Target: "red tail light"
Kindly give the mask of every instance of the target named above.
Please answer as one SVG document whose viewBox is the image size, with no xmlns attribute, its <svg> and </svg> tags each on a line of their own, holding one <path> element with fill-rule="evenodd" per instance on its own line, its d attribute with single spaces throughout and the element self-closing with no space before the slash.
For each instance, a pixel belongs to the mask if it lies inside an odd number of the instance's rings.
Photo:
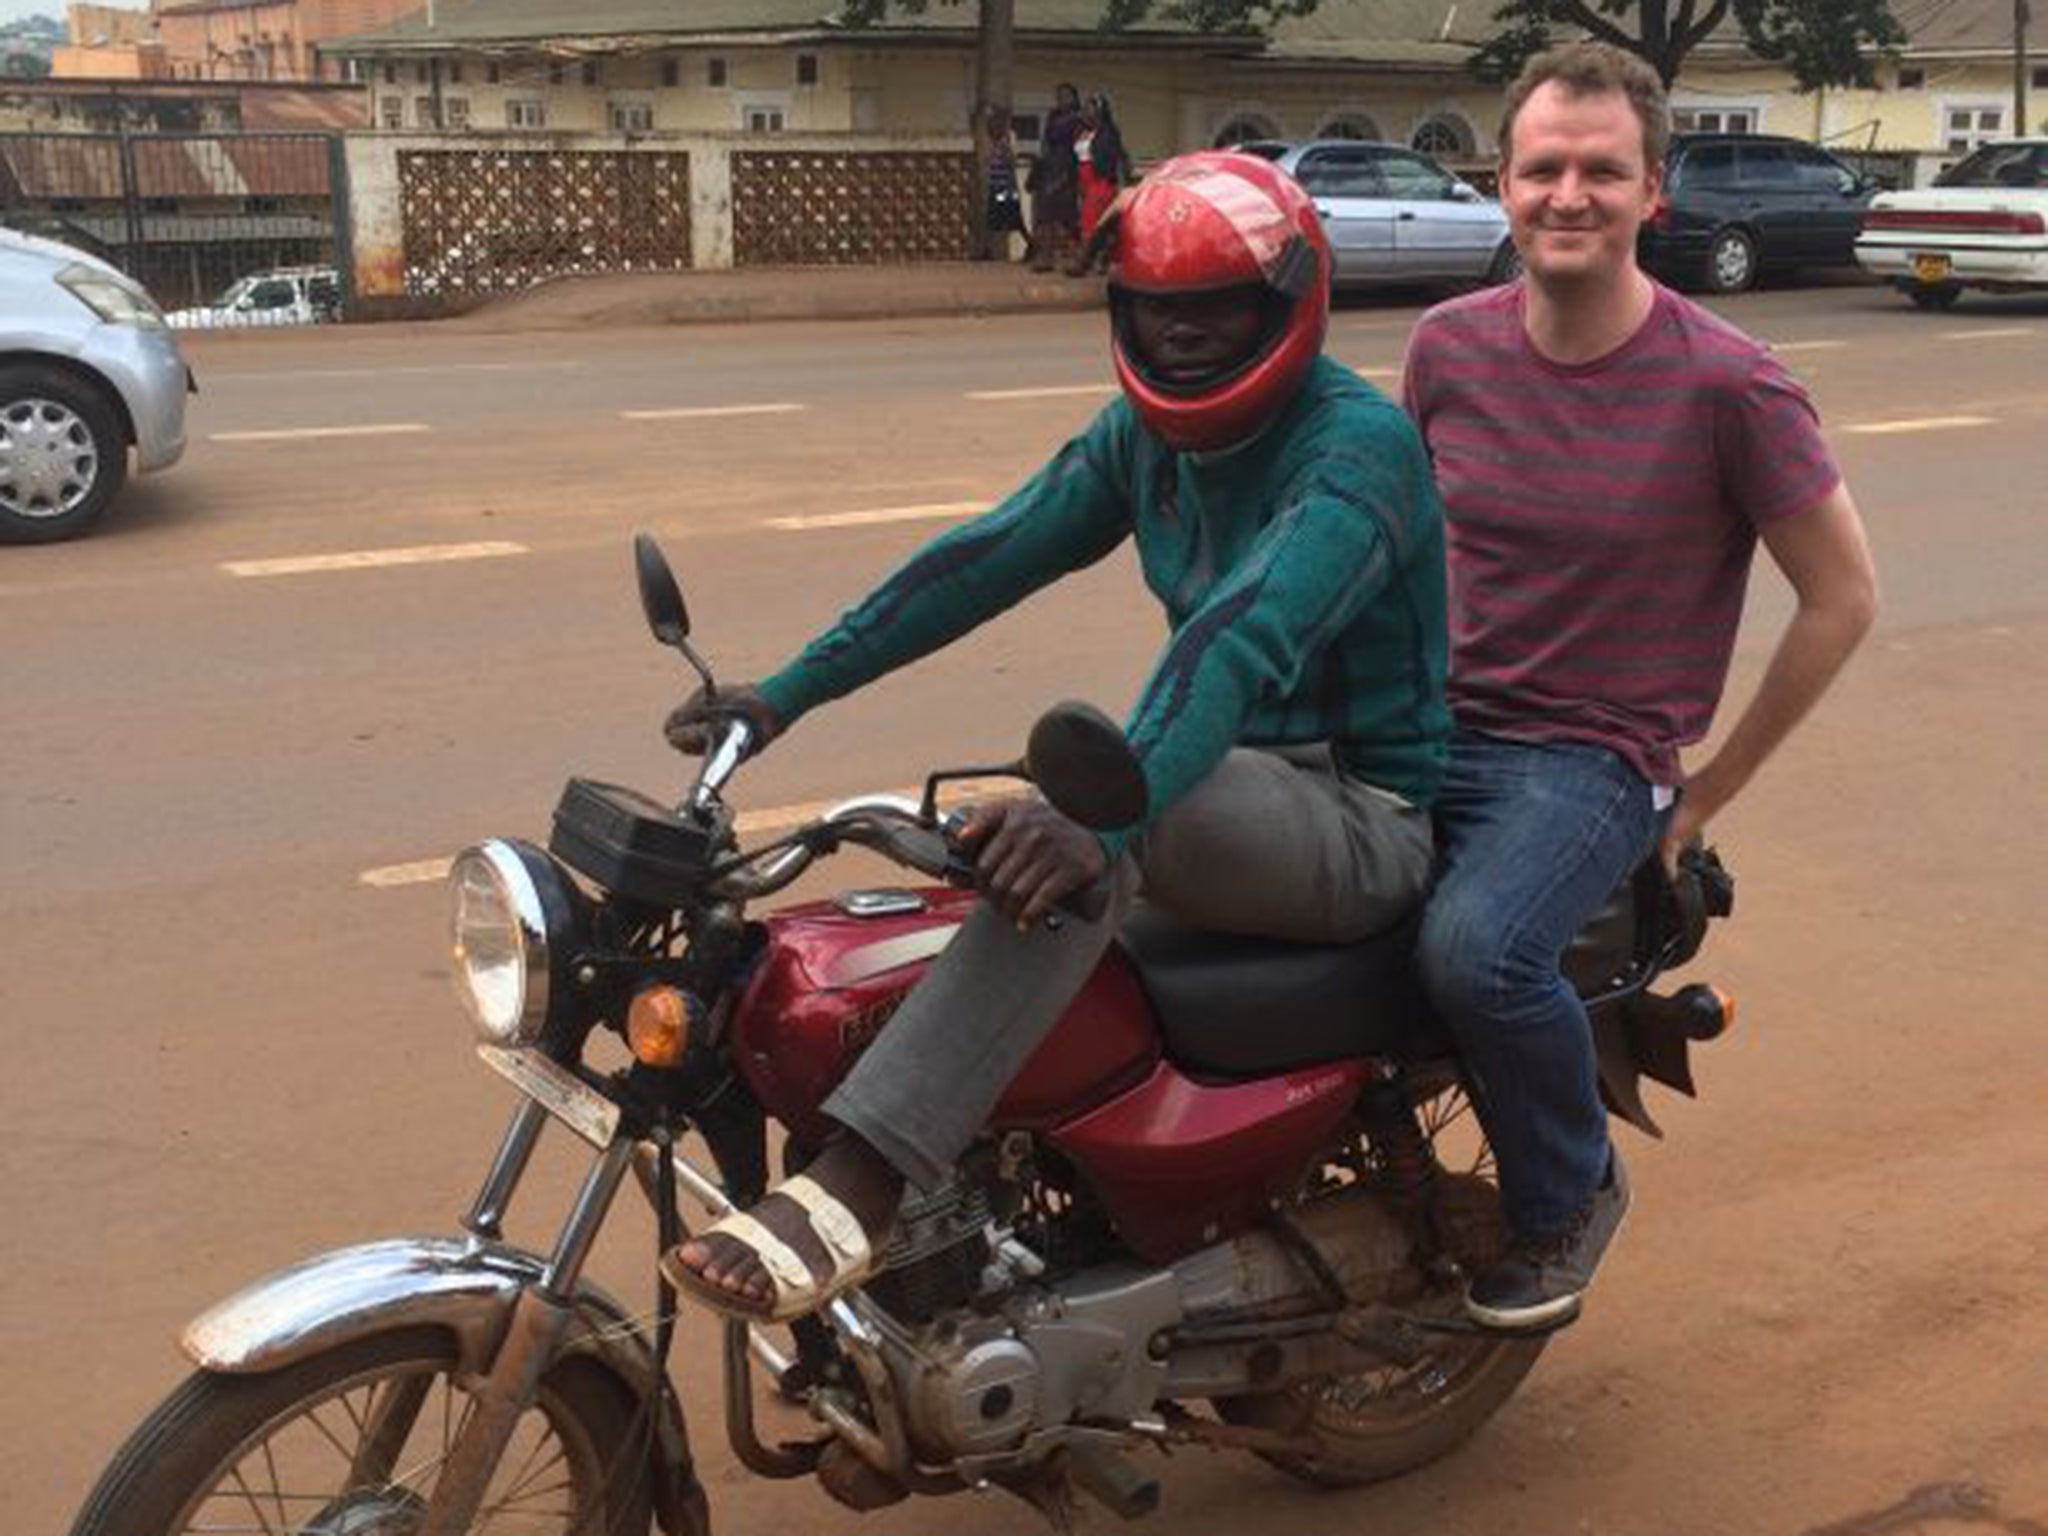
<svg viewBox="0 0 2048 1536">
<path fill-rule="evenodd" d="M 1648 220 L 1651 227 L 1659 233 L 1670 233 L 1672 207 L 1668 200 L 1660 196 L 1654 205 Z"/>
<path fill-rule="evenodd" d="M 1922 230 L 1947 233 L 1973 233 L 2007 235 L 2048 235 L 2048 218 L 2039 212 L 1948 210 L 1874 209 L 1867 212 L 1864 228 L 1872 230 Z"/>
</svg>

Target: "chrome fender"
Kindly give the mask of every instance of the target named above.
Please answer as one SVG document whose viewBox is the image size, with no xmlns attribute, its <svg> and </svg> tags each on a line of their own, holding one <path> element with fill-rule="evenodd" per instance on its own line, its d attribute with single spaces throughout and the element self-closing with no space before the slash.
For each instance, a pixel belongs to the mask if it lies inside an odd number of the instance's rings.
<svg viewBox="0 0 2048 1536">
<path fill-rule="evenodd" d="M 410 1327 L 441 1327 L 456 1341 L 458 1371 L 477 1375 L 489 1369 L 519 1293 L 539 1283 L 547 1265 L 540 1257 L 502 1244 L 440 1238 L 415 1238 L 375 1242 L 319 1255 L 267 1276 L 204 1312 L 185 1327 L 180 1348 L 200 1369 L 233 1374 L 265 1374 L 358 1338 Z M 577 1290 L 575 1315 L 562 1353 L 590 1357 L 606 1368 L 637 1401 L 644 1401 L 654 1375 L 650 1336 L 615 1298 L 586 1281 Z M 655 1493 L 659 1525 L 672 1536 L 709 1536 L 708 1507 L 694 1467 L 680 1401 L 664 1390 L 658 1419 L 659 1469 Z"/>
<path fill-rule="evenodd" d="M 410 1327 L 438 1327 L 454 1337 L 461 1371 L 480 1372 L 489 1367 L 519 1292 L 540 1282 L 546 1262 L 534 1255 L 502 1244 L 440 1238 L 383 1240 L 322 1254 L 273 1273 L 213 1306 L 189 1323 L 179 1340 L 183 1352 L 201 1369 L 232 1374 L 266 1374 L 360 1337 Z M 647 1340 L 618 1301 L 588 1283 L 580 1287 L 568 1350 L 596 1354 L 637 1391 L 645 1389 L 651 1362 Z"/>
</svg>

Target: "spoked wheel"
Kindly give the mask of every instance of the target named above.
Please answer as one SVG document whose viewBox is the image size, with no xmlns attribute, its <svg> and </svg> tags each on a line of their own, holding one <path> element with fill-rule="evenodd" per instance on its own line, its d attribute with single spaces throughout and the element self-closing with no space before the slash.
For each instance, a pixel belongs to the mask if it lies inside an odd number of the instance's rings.
<svg viewBox="0 0 2048 1536">
<path fill-rule="evenodd" d="M 1270 1463 L 1298 1478 L 1325 1487 L 1350 1487 L 1393 1477 L 1443 1456 L 1470 1436 L 1506 1402 L 1533 1366 L 1547 1339 L 1511 1339 L 1477 1332 L 1429 1333 L 1429 1351 L 1415 1363 L 1302 1383 L 1282 1391 L 1223 1400 L 1215 1405 L 1226 1420 L 1310 1437 L 1318 1448 L 1313 1455 L 1266 1454 Z M 1417 1119 L 1436 1157 L 1440 1225 L 1448 1255 L 1465 1275 L 1496 1260 L 1506 1245 L 1491 1154 L 1462 1083 L 1450 1079 L 1420 1088 Z M 1462 1278 L 1446 1273 L 1403 1310 L 1421 1318 L 1462 1319 Z"/>
<path fill-rule="evenodd" d="M 73 1536 L 413 1536 L 473 1402 L 456 1379 L 454 1351 L 439 1331 L 415 1330 L 353 1342 L 266 1376 L 193 1375 L 142 1424 L 110 1465 L 73 1528 Z M 494 1536 L 645 1536 L 650 1522 L 647 1458 L 628 1395 L 598 1366 L 571 1360 L 555 1367 L 543 1381 L 538 1403 L 520 1422 L 469 1530 Z"/>
</svg>

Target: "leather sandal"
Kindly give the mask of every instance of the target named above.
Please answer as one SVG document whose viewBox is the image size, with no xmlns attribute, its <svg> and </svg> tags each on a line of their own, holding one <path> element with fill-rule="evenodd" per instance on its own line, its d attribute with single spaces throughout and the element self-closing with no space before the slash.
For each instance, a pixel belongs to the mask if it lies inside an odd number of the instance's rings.
<svg viewBox="0 0 2048 1536">
<path fill-rule="evenodd" d="M 860 1222 L 848 1208 L 813 1179 L 799 1174 L 770 1192 L 785 1197 L 804 1210 L 806 1223 L 827 1256 L 827 1270 L 816 1275 L 796 1250 L 748 1212 L 736 1212 L 709 1226 L 699 1239 L 719 1235 L 744 1248 L 757 1258 L 770 1281 L 770 1297 L 764 1301 L 715 1284 L 680 1262 L 679 1248 L 662 1257 L 662 1271 L 677 1290 L 721 1315 L 752 1321 L 784 1322 L 813 1313 L 869 1277 L 876 1267 L 874 1248 Z"/>
</svg>

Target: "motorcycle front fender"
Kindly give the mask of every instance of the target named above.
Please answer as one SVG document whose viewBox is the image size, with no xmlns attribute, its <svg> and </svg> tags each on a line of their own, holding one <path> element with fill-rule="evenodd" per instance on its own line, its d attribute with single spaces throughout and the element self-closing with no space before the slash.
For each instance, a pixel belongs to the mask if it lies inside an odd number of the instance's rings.
<svg viewBox="0 0 2048 1536">
<path fill-rule="evenodd" d="M 499 1243 L 429 1237 L 380 1241 L 321 1254 L 265 1277 L 194 1318 L 180 1337 L 181 1350 L 202 1370 L 234 1374 L 265 1374 L 359 1338 L 418 1326 L 444 1330 L 455 1343 L 458 1373 L 481 1374 L 489 1370 L 520 1292 L 539 1283 L 547 1264 L 536 1255 Z M 578 1287 L 573 1323 L 562 1353 L 590 1357 L 607 1369 L 635 1401 L 644 1401 L 655 1376 L 650 1339 L 616 1298 L 587 1281 Z M 672 1393 L 662 1392 L 659 1428 L 665 1475 L 657 1496 L 663 1530 L 687 1536 L 708 1528 L 680 1406 Z"/>
<path fill-rule="evenodd" d="M 408 1327 L 440 1327 L 455 1340 L 460 1371 L 488 1370 L 519 1292 L 539 1283 L 546 1266 L 540 1257 L 504 1244 L 430 1237 L 379 1241 L 318 1255 L 271 1274 L 217 1304 L 189 1323 L 179 1342 L 184 1353 L 201 1369 L 232 1374 L 267 1373 L 361 1337 Z M 579 1289 L 567 1352 L 593 1354 L 637 1391 L 645 1389 L 652 1367 L 648 1341 L 621 1303 L 587 1281 Z"/>
</svg>

